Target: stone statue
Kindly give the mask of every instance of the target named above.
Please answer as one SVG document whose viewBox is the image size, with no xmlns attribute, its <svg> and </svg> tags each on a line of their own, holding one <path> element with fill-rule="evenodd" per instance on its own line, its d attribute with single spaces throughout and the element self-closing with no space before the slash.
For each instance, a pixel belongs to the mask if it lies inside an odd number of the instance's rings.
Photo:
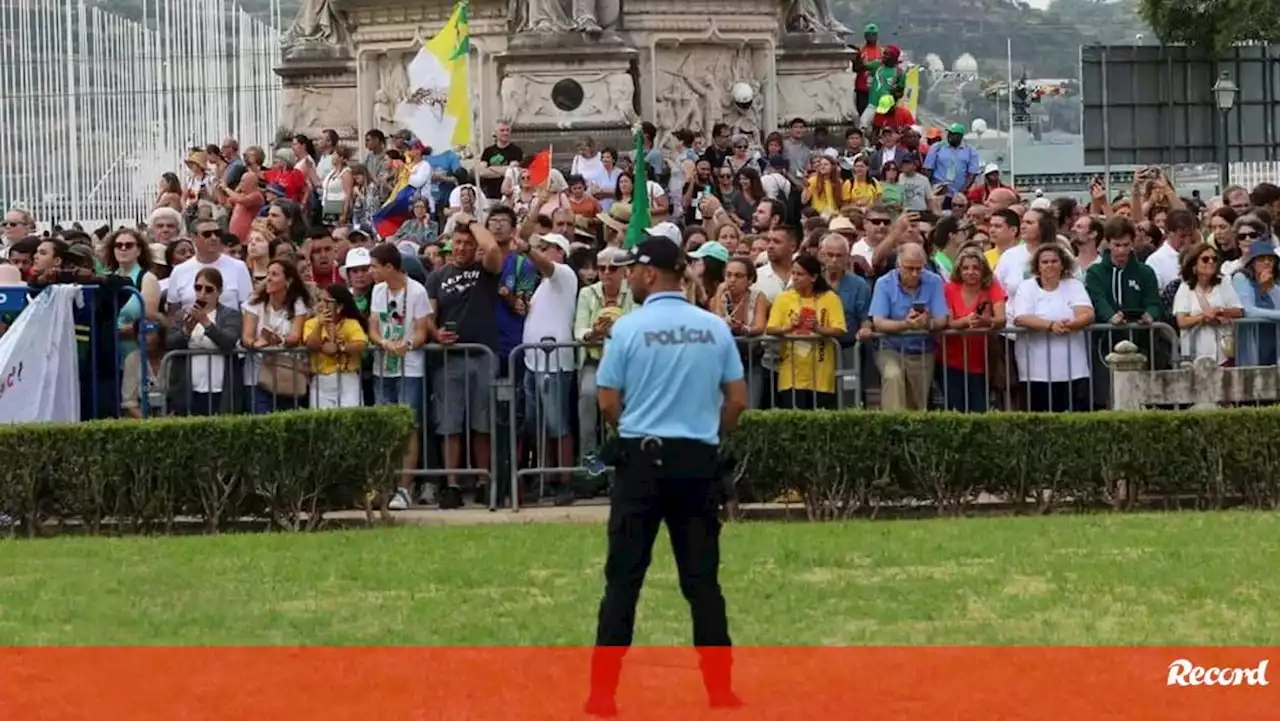
<svg viewBox="0 0 1280 721">
<path fill-rule="evenodd" d="M 789 32 L 808 33 L 829 33 L 837 35 L 850 34 L 851 30 L 836 19 L 831 6 L 830 0 L 791 0 L 786 16 L 785 27 Z"/>
<path fill-rule="evenodd" d="M 375 127 L 384 131 L 394 128 L 397 104 L 392 102 L 386 91 L 380 88 L 375 93 L 373 106 Z"/>
<path fill-rule="evenodd" d="M 619 0 L 541 0 L 508 0 L 510 24 L 513 32 L 526 32 L 538 34 L 550 34 L 568 32 L 599 33 L 615 24 L 620 11 Z"/>
<path fill-rule="evenodd" d="M 333 0 L 302 0 L 300 7 L 284 39 L 287 46 L 324 45 L 338 47 L 345 45 L 350 35 L 345 19 L 333 6 Z"/>
</svg>

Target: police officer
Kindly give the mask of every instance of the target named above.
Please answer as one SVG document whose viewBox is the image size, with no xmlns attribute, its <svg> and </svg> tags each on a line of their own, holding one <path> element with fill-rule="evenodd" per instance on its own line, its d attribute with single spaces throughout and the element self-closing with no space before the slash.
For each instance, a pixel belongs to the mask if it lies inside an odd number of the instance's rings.
<svg viewBox="0 0 1280 721">
<path fill-rule="evenodd" d="M 742 365 L 732 334 L 722 319 L 686 301 L 682 288 L 685 260 L 680 246 L 664 235 L 651 235 L 634 248 L 626 260 L 629 286 L 636 302 L 644 304 L 614 324 L 597 373 L 598 399 L 603 419 L 619 432 L 615 463 L 618 475 L 611 494 L 605 593 L 600 607 L 588 713 L 607 716 L 614 712 L 613 700 L 624 651 L 632 642 L 636 607 L 658 529 L 665 520 L 678 568 L 680 588 L 691 607 L 694 643 L 699 649 L 704 682 L 712 707 L 735 706 L 740 703 L 730 688 L 729 637 L 725 603 L 718 581 L 720 520 L 719 515 L 718 445 L 721 433 L 732 430 L 748 401 Z"/>
</svg>

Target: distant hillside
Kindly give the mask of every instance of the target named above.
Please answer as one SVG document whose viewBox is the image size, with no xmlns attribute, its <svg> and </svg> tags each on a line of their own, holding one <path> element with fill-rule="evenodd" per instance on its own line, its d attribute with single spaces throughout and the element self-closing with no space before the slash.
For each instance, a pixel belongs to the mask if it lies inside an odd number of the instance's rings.
<svg viewBox="0 0 1280 721">
<path fill-rule="evenodd" d="M 1149 41 L 1155 37 L 1137 14 L 1137 0 L 1054 0 L 1047 10 L 1037 10 L 1014 0 L 833 0 L 837 16 L 860 35 L 863 24 L 874 21 L 880 26 L 882 43 L 896 43 L 919 59 L 928 53 L 937 53 L 948 66 L 964 52 L 975 56 L 984 75 L 1005 76 L 1007 39 L 1011 39 L 1015 73 L 1025 66 L 1032 77 L 1077 78 L 1080 45 L 1102 43 L 1118 44 L 1131 43 L 1139 33 Z"/>
</svg>

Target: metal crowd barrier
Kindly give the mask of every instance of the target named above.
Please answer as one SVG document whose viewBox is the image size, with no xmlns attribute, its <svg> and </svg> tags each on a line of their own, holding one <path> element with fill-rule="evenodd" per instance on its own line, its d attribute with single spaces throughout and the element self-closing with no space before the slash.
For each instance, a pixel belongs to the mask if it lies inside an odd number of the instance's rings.
<svg viewBox="0 0 1280 721">
<path fill-rule="evenodd" d="M 1094 324 L 1082 330 L 1062 335 L 1011 327 L 995 329 L 950 329 L 943 331 L 916 331 L 900 334 L 874 334 L 870 340 L 859 342 L 855 356 L 858 390 L 855 395 L 861 407 L 871 404 L 886 410 L 919 410 L 944 409 L 980 413 L 992 409 L 1046 411 L 1081 411 L 1101 409 L 1111 406 L 1110 371 L 1104 359 L 1121 340 L 1131 340 L 1140 347 L 1152 371 L 1173 366 L 1179 359 L 1178 333 L 1168 323 L 1146 324 Z M 947 363 L 942 348 L 960 356 Z"/>
<path fill-rule="evenodd" d="M 177 349 L 167 352 L 160 371 L 170 380 L 166 411 L 176 415 L 255 414 L 318 407 L 370 406 L 394 401 L 414 408 L 419 443 L 417 467 L 400 469 L 401 476 L 417 479 L 475 477 L 489 484 L 488 508 L 496 509 L 501 489 L 497 476 L 496 409 L 497 362 L 490 348 L 476 344 L 432 345 L 425 346 L 425 369 L 417 396 L 405 396 L 405 390 L 414 391 L 406 364 L 400 362 L 398 374 L 384 377 L 373 372 L 383 368 L 384 351 L 369 351 L 359 373 L 338 373 L 322 376 L 311 373 L 311 351 L 303 347 L 231 350 Z M 480 459 L 474 451 L 478 436 L 487 436 L 488 448 Z M 201 385 L 207 391 L 197 391 L 191 380 L 200 371 Z M 453 459 L 449 447 L 457 437 L 459 458 Z M 209 380 L 221 375 L 216 392 Z"/>
<path fill-rule="evenodd" d="M 131 297 L 125 300 L 100 297 L 101 285 L 82 285 L 83 305 L 77 307 L 87 309 L 89 330 L 87 364 L 80 352 L 78 331 L 76 352 L 79 379 L 82 386 L 80 392 L 81 420 L 89 420 L 120 417 L 124 414 L 122 381 L 125 357 L 119 352 L 122 340 L 117 322 L 111 325 L 117 341 L 112 345 L 117 351 L 113 358 L 105 359 L 99 357 L 101 313 L 110 313 L 112 318 L 117 318 L 122 308 L 134 297 L 145 308 L 145 302 L 139 290 L 132 286 L 121 286 L 118 291 Z M 144 418 L 150 414 L 150 400 L 146 351 L 147 336 L 151 323 L 144 318 L 136 323 L 137 329 L 136 341 L 140 352 L 139 414 Z M 31 287 L 25 286 L 0 286 L 0 313 L 18 315 L 26 308 Z M 104 395 L 102 385 L 105 381 L 109 391 Z M 87 376 L 90 388 L 82 388 Z"/>
<path fill-rule="evenodd" d="M 1188 339 L 1188 347 L 1183 349 L 1182 361 L 1191 362 L 1201 357 L 1210 357 L 1220 360 L 1222 365 L 1236 367 L 1280 365 L 1280 317 L 1274 318 L 1253 316 L 1233 319 L 1230 325 L 1212 327 L 1214 332 L 1210 334 L 1196 334 L 1191 329 L 1182 332 L 1182 338 Z M 1212 340 L 1203 340 L 1212 334 Z"/>
<path fill-rule="evenodd" d="M 596 409 L 595 363 L 583 360 L 586 351 L 599 344 L 549 341 L 519 344 L 508 356 L 508 377 L 499 383 L 507 405 L 505 418 L 514 435 L 506 450 L 509 458 L 513 510 L 519 508 L 521 487 L 525 479 L 538 478 L 538 487 L 529 489 L 536 498 L 542 497 L 547 477 L 558 477 L 558 482 L 572 488 L 573 475 L 586 474 L 597 475 L 612 469 L 586 461 L 600 446 L 607 432 Z M 854 347 L 842 348 L 836 340 L 817 336 L 759 336 L 738 339 L 751 408 L 843 408 L 851 390 L 857 387 L 856 379 L 847 374 L 845 359 Z M 528 365 L 544 368 L 554 352 L 569 350 L 574 354 L 567 370 L 535 373 Z M 789 386 L 788 391 L 778 391 L 779 383 Z"/>
</svg>

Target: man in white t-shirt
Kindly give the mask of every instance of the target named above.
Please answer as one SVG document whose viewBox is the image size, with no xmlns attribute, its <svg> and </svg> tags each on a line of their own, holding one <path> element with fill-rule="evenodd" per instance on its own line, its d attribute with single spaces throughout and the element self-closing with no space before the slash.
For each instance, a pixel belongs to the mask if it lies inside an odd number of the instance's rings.
<svg viewBox="0 0 1280 721">
<path fill-rule="evenodd" d="M 1165 222 L 1166 233 L 1163 244 L 1146 258 L 1146 263 L 1155 273 L 1161 290 L 1178 279 L 1180 275 L 1180 265 L 1179 260 L 1181 249 L 1199 241 L 1198 225 L 1194 215 L 1185 209 L 1174 209 L 1167 214 Z"/>
<path fill-rule="evenodd" d="M 375 396 L 378 404 L 400 404 L 409 406 L 413 412 L 415 429 L 411 437 L 403 467 L 410 470 L 418 467 L 419 439 L 424 417 L 426 390 L 424 381 L 426 365 L 424 347 L 429 336 L 433 310 L 425 287 L 404 273 L 400 251 L 394 245 L 383 243 L 370 250 L 372 276 L 376 284 L 372 291 L 369 310 L 369 329 L 370 343 L 377 351 L 374 364 Z M 401 479 L 398 489 L 387 505 L 390 510 L 405 510 L 412 505 L 413 476 L 405 474 Z"/>
<path fill-rule="evenodd" d="M 575 394 L 573 375 L 575 356 L 572 346 L 551 350 L 527 350 L 524 361 L 527 371 L 523 376 L 523 389 L 527 430 L 537 440 L 539 448 L 554 448 L 558 456 L 541 460 L 538 465 L 546 467 L 573 467 L 572 418 Z M 530 245 L 517 237 L 514 244 L 517 252 L 528 254 L 541 279 L 529 302 L 521 341 L 526 344 L 546 343 L 569 344 L 573 343 L 573 326 L 578 288 L 578 274 L 566 264 L 571 244 L 563 235 L 552 233 L 533 237 Z M 555 504 L 562 505 L 572 504 L 574 497 L 567 474 L 555 478 L 556 489 Z"/>
<path fill-rule="evenodd" d="M 242 261 L 225 253 L 220 225 L 214 220 L 200 220 L 195 223 L 191 237 L 195 250 L 195 255 L 172 270 L 166 292 L 166 301 L 171 313 L 191 308 L 196 302 L 195 279 L 200 270 L 207 267 L 215 267 L 222 275 L 222 290 L 219 300 L 220 305 L 237 310 L 250 300 L 253 290 L 252 279 L 246 266 Z"/>
</svg>

